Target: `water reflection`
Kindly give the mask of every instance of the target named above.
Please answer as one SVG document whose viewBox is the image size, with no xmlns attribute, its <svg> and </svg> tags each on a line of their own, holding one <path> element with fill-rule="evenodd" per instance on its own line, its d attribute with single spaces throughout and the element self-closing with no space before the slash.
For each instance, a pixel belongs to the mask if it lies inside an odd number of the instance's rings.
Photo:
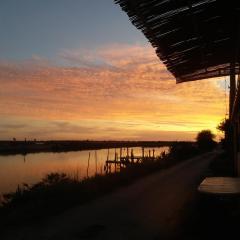
<svg viewBox="0 0 240 240">
<path fill-rule="evenodd" d="M 23 156 L 23 160 L 25 164 L 26 160 L 27 153 L 24 153 Z"/>
<path fill-rule="evenodd" d="M 41 153 L 4 156 L 0 156 L 0 193 L 2 193 L 16 190 L 17 186 L 24 183 L 31 184 L 35 183 L 43 178 L 47 174 L 51 172 L 63 172 L 73 176 L 77 176 L 81 178 L 89 176 L 93 176 L 96 172 L 100 174 L 104 173 L 103 169 L 106 159 L 113 159 L 116 154 L 120 155 L 120 149 L 117 149 L 109 149 L 93 150 L 57 153 Z M 144 148 L 144 155 L 153 154 L 156 156 L 160 155 L 164 151 L 168 151 L 168 147 L 162 147 L 158 148 L 153 148 Z M 131 152 L 135 155 L 142 155 L 142 148 L 138 147 L 129 149 L 125 148 L 121 149 L 122 156 L 127 155 L 127 151 Z"/>
</svg>

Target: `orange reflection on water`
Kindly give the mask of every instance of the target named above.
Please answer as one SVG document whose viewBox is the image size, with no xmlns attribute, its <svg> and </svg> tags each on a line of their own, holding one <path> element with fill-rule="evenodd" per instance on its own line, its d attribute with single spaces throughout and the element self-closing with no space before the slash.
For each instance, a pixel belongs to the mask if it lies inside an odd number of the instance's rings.
<svg viewBox="0 0 240 240">
<path fill-rule="evenodd" d="M 0 193 L 3 193 L 16 190 L 17 186 L 24 183 L 31 184 L 35 183 L 39 181 L 47 174 L 53 172 L 63 172 L 76 177 L 82 178 L 86 177 L 87 173 L 88 158 L 90 152 L 89 170 L 87 175 L 91 176 L 95 175 L 96 171 L 100 174 L 105 172 L 103 170 L 108 153 L 108 149 L 103 149 L 101 150 L 81 151 L 57 153 L 41 153 L 29 154 L 25 156 L 21 155 L 0 156 Z M 159 156 L 162 151 L 168 151 L 168 147 L 162 147 L 160 148 L 155 148 L 155 156 Z M 140 156 L 142 153 L 142 148 L 136 147 L 133 148 L 134 154 Z M 114 149 L 109 149 L 109 159 L 114 159 L 115 149 Z M 148 154 L 150 149 L 152 152 L 152 148 L 145 148 L 145 154 Z M 123 148 L 122 154 L 125 156 L 127 152 L 126 148 Z M 120 149 L 116 149 L 119 157 Z"/>
</svg>

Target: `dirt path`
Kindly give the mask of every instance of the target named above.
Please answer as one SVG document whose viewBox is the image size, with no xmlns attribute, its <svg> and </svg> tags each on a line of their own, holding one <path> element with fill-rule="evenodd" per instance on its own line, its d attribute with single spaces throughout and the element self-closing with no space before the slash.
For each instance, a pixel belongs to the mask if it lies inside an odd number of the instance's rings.
<svg viewBox="0 0 240 240">
<path fill-rule="evenodd" d="M 198 157 L 191 159 L 171 168 L 144 178 L 127 187 L 120 189 L 114 193 L 101 198 L 89 204 L 72 209 L 38 226 L 29 226 L 10 232 L 4 239 L 38 240 L 55 239 L 61 240 L 94 239 L 102 239 L 106 240 L 111 239 L 166 239 L 171 238 L 177 235 L 192 203 L 196 194 L 196 190 L 205 173 L 210 162 L 217 153 L 209 153 Z"/>
</svg>

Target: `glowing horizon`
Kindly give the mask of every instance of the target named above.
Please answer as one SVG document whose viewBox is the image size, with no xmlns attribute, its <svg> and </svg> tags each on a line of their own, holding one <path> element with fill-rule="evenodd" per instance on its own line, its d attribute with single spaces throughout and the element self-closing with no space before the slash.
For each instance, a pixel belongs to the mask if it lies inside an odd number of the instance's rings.
<svg viewBox="0 0 240 240">
<path fill-rule="evenodd" d="M 153 48 L 148 44 L 111 44 L 89 50 L 85 49 L 62 49 L 56 56 L 56 62 L 36 55 L 25 61 L 18 60 L 14 61 L 0 60 L 0 80 L 2 87 L 0 91 L 0 109 L 1 123 L 0 127 L 1 139 L 10 139 L 14 137 L 18 139 L 33 139 L 48 140 L 52 139 L 73 140 L 84 139 L 99 140 L 194 140 L 197 132 L 203 129 L 209 129 L 216 133 L 216 126 L 225 116 L 227 96 L 221 79 L 204 80 L 180 84 L 176 85 L 175 80 L 156 56 Z"/>
<path fill-rule="evenodd" d="M 98 1 L 74 1 L 69 4 L 67 0 L 18 1 L 2 1 L 0 12 L 1 16 L 0 61 L 0 139 L 5 140 L 18 139 L 16 140 L 30 139 L 49 140 L 53 139 L 78 140 L 193 140 L 198 132 L 203 129 L 210 129 L 216 133 L 216 126 L 225 117 L 228 96 L 224 87 L 224 80 L 218 79 L 203 80 L 176 85 L 176 81 L 157 57 L 154 50 L 140 31 L 133 26 L 124 12 L 112 0 Z"/>
</svg>

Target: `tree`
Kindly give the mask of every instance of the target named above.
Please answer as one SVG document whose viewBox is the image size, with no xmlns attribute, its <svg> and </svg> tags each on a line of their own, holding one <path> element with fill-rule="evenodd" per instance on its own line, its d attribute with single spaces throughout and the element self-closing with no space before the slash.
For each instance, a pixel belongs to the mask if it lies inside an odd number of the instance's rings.
<svg viewBox="0 0 240 240">
<path fill-rule="evenodd" d="M 210 131 L 212 130 L 203 130 L 199 132 L 196 138 L 197 144 L 200 150 L 204 151 L 208 151 L 213 149 L 216 145 L 216 142 L 214 141 L 215 135 Z"/>
<path fill-rule="evenodd" d="M 230 124 L 229 119 L 223 119 L 219 124 L 217 127 L 218 130 L 224 133 L 225 133 L 229 130 L 229 126 Z"/>
<path fill-rule="evenodd" d="M 226 146 L 226 142 L 230 141 L 229 140 L 230 123 L 229 119 L 223 119 L 219 124 L 217 127 L 217 130 L 222 131 L 220 132 L 224 133 L 224 138 L 221 139 L 221 141 L 223 148 L 224 148 L 228 147 Z"/>
</svg>

